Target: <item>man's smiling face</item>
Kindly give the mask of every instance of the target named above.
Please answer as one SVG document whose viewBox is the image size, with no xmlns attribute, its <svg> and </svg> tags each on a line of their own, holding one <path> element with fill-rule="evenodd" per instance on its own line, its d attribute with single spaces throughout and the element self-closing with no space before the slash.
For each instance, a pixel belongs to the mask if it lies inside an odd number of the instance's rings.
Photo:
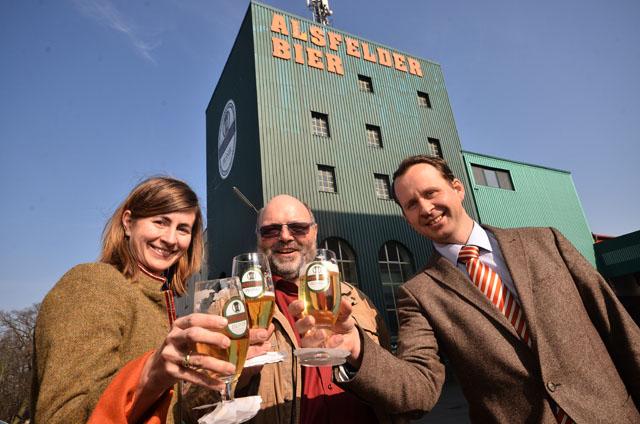
<svg viewBox="0 0 640 424">
<path fill-rule="evenodd" d="M 410 167 L 404 174 L 395 179 L 395 196 L 402 208 L 405 219 L 416 231 L 435 242 L 445 244 L 465 244 L 473 226 L 473 222 L 464 209 L 462 203 L 464 196 L 464 187 L 458 179 L 447 181 L 435 167 L 425 163 L 420 163 Z"/>
<path fill-rule="evenodd" d="M 313 223 L 306 234 L 294 235 L 286 225 L 282 226 L 280 233 L 277 237 L 264 237 L 258 234 L 258 251 L 264 253 L 268 256 L 272 273 L 297 284 L 297 280 L 300 266 L 304 257 L 312 259 L 316 250 L 317 225 Z M 280 195 L 271 200 L 261 213 L 259 227 L 276 224 L 307 223 L 313 222 L 309 212 L 303 203 L 293 197 L 285 195 Z"/>
</svg>

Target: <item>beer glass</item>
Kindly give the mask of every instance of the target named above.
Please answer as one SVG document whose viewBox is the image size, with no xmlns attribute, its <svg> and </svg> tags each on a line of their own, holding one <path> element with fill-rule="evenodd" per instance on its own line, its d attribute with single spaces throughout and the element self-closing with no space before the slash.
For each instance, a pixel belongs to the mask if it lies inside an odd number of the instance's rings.
<svg viewBox="0 0 640 424">
<path fill-rule="evenodd" d="M 205 281 L 195 283 L 194 298 L 194 312 L 213 314 L 225 317 L 229 322 L 223 330 L 211 330 L 221 332 L 227 336 L 231 342 L 229 347 L 224 349 L 211 345 L 196 342 L 196 351 L 231 363 L 237 367 L 232 375 L 221 375 L 206 371 L 213 377 L 222 380 L 225 384 L 225 390 L 220 392 L 222 401 L 232 401 L 234 397 L 235 386 L 244 366 L 249 346 L 249 332 L 248 319 L 244 297 L 239 280 L 235 277 Z"/>
<path fill-rule="evenodd" d="M 239 278 L 243 291 L 248 312 L 250 328 L 262 328 L 267 329 L 272 320 L 275 308 L 275 290 L 267 256 L 262 253 L 245 253 L 233 257 L 232 276 Z"/>
<path fill-rule="evenodd" d="M 303 301 L 305 306 L 303 316 L 312 315 L 316 323 L 316 328 L 324 330 L 329 336 L 337 317 L 341 296 L 339 270 L 335 253 L 326 249 L 318 249 L 312 261 L 303 261 L 299 275 L 299 299 Z M 342 364 L 349 352 L 345 350 L 322 348 L 299 349 L 297 354 L 300 358 L 301 364 L 307 366 L 330 366 Z"/>
</svg>

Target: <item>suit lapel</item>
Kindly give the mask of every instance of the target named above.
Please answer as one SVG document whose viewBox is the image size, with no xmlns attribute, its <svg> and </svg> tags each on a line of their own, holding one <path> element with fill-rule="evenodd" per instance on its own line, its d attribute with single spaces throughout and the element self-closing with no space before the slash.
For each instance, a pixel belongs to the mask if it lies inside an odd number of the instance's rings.
<svg viewBox="0 0 640 424">
<path fill-rule="evenodd" d="M 534 343 L 536 342 L 536 334 L 535 311 L 533 297 L 533 284 L 525 254 L 526 250 L 517 230 L 506 230 L 483 225 L 483 227 L 493 233 L 499 245 L 514 285 Z"/>
<path fill-rule="evenodd" d="M 439 283 L 454 291 L 463 299 L 474 307 L 493 318 L 497 325 L 500 325 L 517 337 L 519 337 L 511 324 L 497 308 L 491 302 L 484 293 L 477 288 L 467 275 L 442 256 L 435 250 L 425 267 L 424 272 Z"/>
</svg>

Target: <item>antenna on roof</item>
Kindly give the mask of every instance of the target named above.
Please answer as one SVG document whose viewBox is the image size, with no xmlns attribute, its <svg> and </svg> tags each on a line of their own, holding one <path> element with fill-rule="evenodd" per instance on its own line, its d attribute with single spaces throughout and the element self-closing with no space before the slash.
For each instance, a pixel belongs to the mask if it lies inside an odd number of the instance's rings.
<svg viewBox="0 0 640 424">
<path fill-rule="evenodd" d="M 329 25 L 329 17 L 334 13 L 329 8 L 328 0 L 307 0 L 307 7 L 313 10 L 313 20 L 318 23 L 325 25 Z"/>
</svg>

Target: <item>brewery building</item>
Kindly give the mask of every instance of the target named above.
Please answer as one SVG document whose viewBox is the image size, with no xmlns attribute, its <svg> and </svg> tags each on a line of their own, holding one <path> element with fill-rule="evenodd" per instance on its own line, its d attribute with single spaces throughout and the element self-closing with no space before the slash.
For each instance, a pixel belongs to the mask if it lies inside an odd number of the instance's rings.
<svg viewBox="0 0 640 424">
<path fill-rule="evenodd" d="M 396 290 L 429 258 L 433 246 L 407 224 L 390 194 L 391 177 L 401 160 L 410 155 L 425 154 L 444 157 L 467 190 L 464 206 L 470 216 L 481 223 L 505 227 L 529 225 L 554 226 L 562 230 L 590 261 L 595 264 L 591 234 L 569 173 L 462 151 L 440 64 L 252 1 L 206 111 L 208 256 L 208 279 L 230 274 L 233 255 L 256 250 L 256 212 L 241 200 L 234 187 L 258 209 L 277 194 L 290 194 L 309 204 L 318 224 L 318 244 L 337 253 L 343 279 L 360 287 L 383 314 L 393 335 L 397 334 Z M 496 203 L 510 206 L 495 211 Z M 537 203 L 540 193 L 544 194 L 544 203 Z M 560 208 L 562 213 L 548 212 Z"/>
</svg>

